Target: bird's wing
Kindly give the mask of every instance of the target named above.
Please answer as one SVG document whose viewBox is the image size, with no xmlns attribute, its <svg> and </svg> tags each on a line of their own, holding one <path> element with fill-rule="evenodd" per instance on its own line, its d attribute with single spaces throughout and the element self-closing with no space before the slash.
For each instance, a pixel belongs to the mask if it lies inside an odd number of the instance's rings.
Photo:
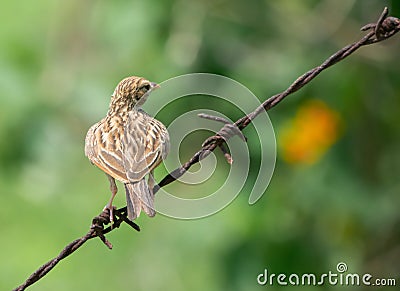
<svg viewBox="0 0 400 291">
<path fill-rule="evenodd" d="M 162 160 L 166 156 L 165 151 L 165 144 L 168 139 L 168 134 L 164 126 L 158 121 L 154 119 L 142 111 L 131 111 L 129 115 L 125 128 L 124 136 L 122 144 L 123 148 L 123 159 L 127 177 L 129 181 L 133 182 L 141 180 L 147 174 L 157 166 Z"/>
<path fill-rule="evenodd" d="M 91 162 L 97 166 L 106 173 L 118 180 L 123 182 L 127 182 L 127 179 L 123 162 L 121 146 L 118 140 L 121 133 L 117 131 L 112 131 L 104 130 L 105 123 L 102 121 L 92 126 L 88 131 L 85 142 L 85 153 Z"/>
</svg>

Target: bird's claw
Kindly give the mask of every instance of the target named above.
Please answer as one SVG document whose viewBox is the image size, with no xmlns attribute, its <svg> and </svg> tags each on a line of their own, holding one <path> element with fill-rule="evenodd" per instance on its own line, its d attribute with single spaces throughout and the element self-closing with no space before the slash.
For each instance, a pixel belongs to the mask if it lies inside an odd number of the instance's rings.
<svg viewBox="0 0 400 291">
<path fill-rule="evenodd" d="M 115 206 L 107 204 L 103 209 L 103 211 L 109 210 L 108 211 L 109 215 L 109 219 L 111 224 L 112 225 L 114 221 L 114 211 L 116 208 Z"/>
</svg>

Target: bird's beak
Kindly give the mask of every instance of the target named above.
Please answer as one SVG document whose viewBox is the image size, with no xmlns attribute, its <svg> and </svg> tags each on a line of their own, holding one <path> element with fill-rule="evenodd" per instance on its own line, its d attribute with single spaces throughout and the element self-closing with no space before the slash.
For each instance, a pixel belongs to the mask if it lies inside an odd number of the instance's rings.
<svg viewBox="0 0 400 291">
<path fill-rule="evenodd" d="M 160 85 L 154 82 L 151 82 L 150 85 L 152 90 L 159 88 L 160 88 Z"/>
</svg>

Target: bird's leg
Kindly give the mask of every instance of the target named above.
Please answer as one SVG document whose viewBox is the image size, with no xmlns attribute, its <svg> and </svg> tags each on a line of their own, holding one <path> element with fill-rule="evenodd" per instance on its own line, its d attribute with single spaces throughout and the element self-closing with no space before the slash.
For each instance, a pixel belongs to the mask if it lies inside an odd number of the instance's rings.
<svg viewBox="0 0 400 291">
<path fill-rule="evenodd" d="M 113 222 L 113 212 L 114 208 L 112 204 L 114 198 L 117 193 L 118 189 L 116 185 L 115 180 L 114 178 L 107 174 L 106 174 L 108 179 L 110 183 L 110 188 L 112 195 L 109 201 L 105 207 L 104 206 L 104 210 L 107 209 L 109 210 L 110 215 L 110 219 L 111 225 Z"/>
</svg>

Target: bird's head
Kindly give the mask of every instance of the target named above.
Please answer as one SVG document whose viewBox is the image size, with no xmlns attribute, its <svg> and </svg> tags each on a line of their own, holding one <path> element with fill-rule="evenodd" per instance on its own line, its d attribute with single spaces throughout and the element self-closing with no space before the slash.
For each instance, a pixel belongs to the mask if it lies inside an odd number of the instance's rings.
<svg viewBox="0 0 400 291">
<path fill-rule="evenodd" d="M 112 102 L 113 106 L 119 108 L 127 106 L 128 110 L 142 105 L 146 100 L 151 91 L 159 86 L 158 84 L 149 81 L 141 77 L 132 76 L 124 79 L 119 83 L 115 89 L 114 93 L 112 97 Z"/>
</svg>

